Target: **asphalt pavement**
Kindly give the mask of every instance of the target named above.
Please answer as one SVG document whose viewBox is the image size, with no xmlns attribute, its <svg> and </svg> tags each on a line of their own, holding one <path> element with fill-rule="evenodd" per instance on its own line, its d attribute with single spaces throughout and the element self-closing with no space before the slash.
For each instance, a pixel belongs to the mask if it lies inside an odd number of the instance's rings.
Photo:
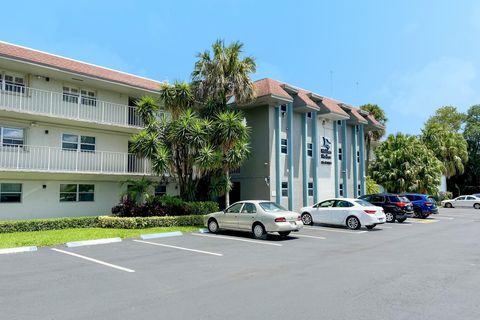
<svg viewBox="0 0 480 320">
<path fill-rule="evenodd" d="M 0 255 L 0 319 L 12 320 L 43 319 L 290 319 L 437 319 L 478 319 L 480 314 L 480 294 L 478 288 L 480 281 L 480 210 L 468 209 L 441 209 L 439 214 L 425 220 L 409 219 L 404 223 L 387 224 L 370 231 L 363 228 L 355 232 L 344 228 L 321 226 L 307 227 L 287 238 L 271 235 L 267 241 L 254 240 L 249 234 L 227 232 L 217 235 L 194 233 L 176 237 L 146 240 L 128 239 L 118 243 L 72 248 L 61 246 L 41 248 L 36 252 Z"/>
</svg>

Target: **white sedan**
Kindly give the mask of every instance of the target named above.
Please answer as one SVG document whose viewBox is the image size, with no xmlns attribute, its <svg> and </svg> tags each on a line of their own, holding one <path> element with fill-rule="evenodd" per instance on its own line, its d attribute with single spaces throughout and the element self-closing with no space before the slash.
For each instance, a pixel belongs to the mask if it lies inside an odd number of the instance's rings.
<svg viewBox="0 0 480 320">
<path fill-rule="evenodd" d="M 472 207 L 476 209 L 480 209 L 480 198 L 473 195 L 469 195 L 465 196 L 460 196 L 454 199 L 441 201 L 441 205 L 446 208 L 459 207 Z"/>
<path fill-rule="evenodd" d="M 311 225 L 315 223 L 338 225 L 345 225 L 349 228 L 354 230 L 358 229 L 363 225 L 372 230 L 376 225 L 385 223 L 386 217 L 383 208 L 374 205 L 366 201 L 360 199 L 346 198 L 336 198 L 320 202 L 312 206 L 304 207 L 301 210 L 301 217 L 304 225 Z"/>
</svg>

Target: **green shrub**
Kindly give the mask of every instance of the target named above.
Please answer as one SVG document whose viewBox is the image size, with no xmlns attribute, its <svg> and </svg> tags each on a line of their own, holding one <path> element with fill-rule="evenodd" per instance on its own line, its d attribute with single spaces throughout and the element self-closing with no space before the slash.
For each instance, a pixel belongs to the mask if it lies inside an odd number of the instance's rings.
<svg viewBox="0 0 480 320">
<path fill-rule="evenodd" d="M 135 229 L 158 227 L 190 226 L 203 225 L 203 216 L 199 215 L 190 215 L 188 216 L 178 216 L 156 217 L 121 217 L 103 216 L 99 217 L 99 227 L 104 228 L 112 228 Z"/>
<path fill-rule="evenodd" d="M 211 201 L 206 201 L 204 202 L 198 201 L 196 202 L 187 202 L 186 204 L 190 211 L 191 216 L 192 215 L 203 215 L 215 212 L 220 211 L 218 203 Z"/>
<path fill-rule="evenodd" d="M 0 221 L 0 233 L 22 232 L 31 231 L 56 230 L 62 229 L 73 228 L 83 228 L 98 227 L 98 216 L 89 216 L 87 217 L 56 218 L 42 219 L 25 220 L 11 221 Z"/>
</svg>

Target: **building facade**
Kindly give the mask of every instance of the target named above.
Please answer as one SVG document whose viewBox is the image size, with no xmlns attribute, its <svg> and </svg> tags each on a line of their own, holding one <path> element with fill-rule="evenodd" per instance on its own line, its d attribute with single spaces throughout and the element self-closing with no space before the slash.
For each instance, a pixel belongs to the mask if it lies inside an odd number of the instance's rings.
<svg viewBox="0 0 480 320">
<path fill-rule="evenodd" d="M 0 220 L 108 214 L 112 206 L 118 203 L 123 189 L 121 182 L 127 179 L 151 175 L 150 163 L 129 153 L 128 139 L 142 128 L 142 123 L 134 105 L 135 99 L 146 94 L 154 96 L 158 94 L 159 82 L 14 45 L 0 42 Z M 163 193 L 174 186 L 159 186 L 158 191 Z"/>
<path fill-rule="evenodd" d="M 260 199 L 267 199 L 277 202 L 290 209 L 297 211 L 303 206 L 310 205 L 328 197 L 356 197 L 365 193 L 365 146 L 363 137 L 366 131 L 382 127 L 370 114 L 359 109 L 323 96 L 268 78 L 255 82 L 257 98 L 254 103 L 243 106 L 234 106 L 244 112 L 248 125 L 252 128 L 251 137 L 251 156 L 238 171 L 231 174 L 234 185 L 231 200 Z"/>
</svg>

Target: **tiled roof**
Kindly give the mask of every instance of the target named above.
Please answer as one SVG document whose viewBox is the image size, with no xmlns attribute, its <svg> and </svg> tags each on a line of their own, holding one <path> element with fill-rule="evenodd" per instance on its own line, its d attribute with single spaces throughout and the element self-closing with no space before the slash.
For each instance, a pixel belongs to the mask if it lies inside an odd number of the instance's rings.
<svg viewBox="0 0 480 320">
<path fill-rule="evenodd" d="M 371 121 L 373 125 L 380 128 L 384 128 L 384 124 L 383 126 L 380 122 L 377 121 L 373 115 L 369 114 L 367 117 L 367 119 Z"/>
<path fill-rule="evenodd" d="M 159 91 L 160 82 L 101 67 L 86 63 L 58 56 L 27 48 L 7 43 L 0 41 L 0 57 L 2 56 L 18 60 L 26 61 L 45 66 L 57 68 L 66 71 L 78 74 L 97 78 L 144 89 Z"/>
<path fill-rule="evenodd" d="M 270 78 L 266 78 L 259 80 L 255 81 L 255 89 L 257 97 L 269 96 L 270 95 L 275 96 L 286 99 L 286 100 L 291 101 L 292 101 L 292 97 L 281 87 L 281 83 L 277 81 Z"/>
<path fill-rule="evenodd" d="M 347 117 L 349 117 L 349 115 L 340 107 L 339 102 L 336 101 L 332 99 L 325 97 L 322 100 L 322 104 L 333 113 Z"/>
<path fill-rule="evenodd" d="M 356 119 L 359 123 L 367 124 L 368 122 L 359 112 L 360 109 L 356 108 L 352 108 L 351 111 L 351 113 Z"/>
<path fill-rule="evenodd" d="M 300 89 L 297 95 L 306 105 L 314 108 L 318 110 L 319 108 L 317 104 L 307 96 L 308 92 L 304 90 Z"/>
</svg>

